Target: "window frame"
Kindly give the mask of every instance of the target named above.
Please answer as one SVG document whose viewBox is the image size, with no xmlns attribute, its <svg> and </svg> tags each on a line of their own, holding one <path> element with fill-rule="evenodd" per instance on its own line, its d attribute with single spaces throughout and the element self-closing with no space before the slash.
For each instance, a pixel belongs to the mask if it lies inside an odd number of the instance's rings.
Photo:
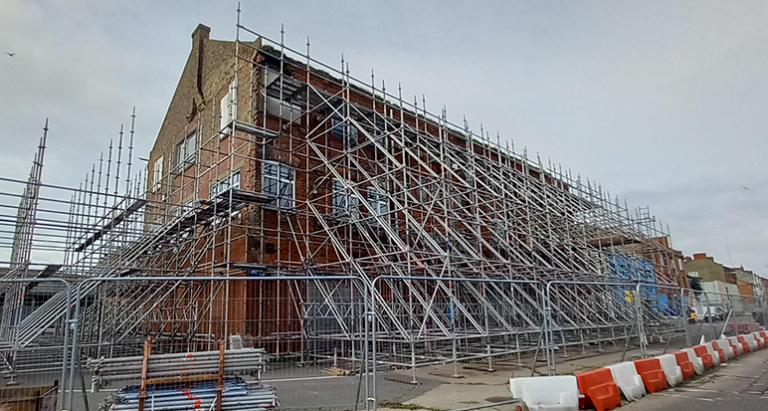
<svg viewBox="0 0 768 411">
<path fill-rule="evenodd" d="M 359 134 L 357 128 L 337 114 L 333 114 L 331 117 L 331 137 L 342 139 L 345 148 L 352 148 L 359 145 Z"/>
<path fill-rule="evenodd" d="M 241 186 L 241 170 L 238 169 L 228 176 L 215 181 L 211 182 L 209 190 L 209 198 L 213 199 L 222 193 L 232 188 L 239 189 Z"/>
<path fill-rule="evenodd" d="M 354 215 L 359 218 L 361 217 L 360 206 L 360 200 L 356 194 L 351 193 L 347 193 L 344 182 L 350 183 L 347 181 L 334 178 L 332 181 L 331 190 L 331 207 L 332 215 L 338 217 L 350 217 Z M 337 198 L 343 198 L 343 207 L 339 204 L 337 204 Z M 337 191 L 337 184 L 340 185 L 341 189 Z M 351 212 L 347 215 L 347 210 Z"/>
<path fill-rule="evenodd" d="M 379 216 L 384 216 L 390 211 L 388 198 L 381 191 L 371 185 L 367 190 L 366 198 L 373 211 Z M 384 210 L 382 213 L 382 208 Z"/>
<path fill-rule="evenodd" d="M 296 200 L 296 173 L 294 167 L 278 161 L 270 160 L 263 160 L 261 173 L 262 193 L 270 196 L 274 196 L 274 200 L 264 206 L 281 209 L 291 209 L 295 208 Z M 282 184 L 290 184 L 290 198 L 282 197 L 280 188 Z M 271 179 L 275 180 L 276 194 L 267 193 L 267 179 Z M 267 175 L 267 166 L 275 167 L 276 173 L 273 175 Z M 290 171 L 290 176 L 287 178 L 283 177 L 281 172 L 284 168 Z M 287 206 L 282 205 L 284 201 L 288 202 Z"/>
<path fill-rule="evenodd" d="M 231 123 L 237 119 L 237 80 L 235 79 L 230 83 L 228 91 L 220 101 L 220 127 L 221 137 L 225 137 L 231 128 Z"/>
<path fill-rule="evenodd" d="M 162 181 L 163 175 L 162 177 L 164 162 L 164 156 L 162 155 L 157 159 L 156 159 L 153 165 L 153 179 L 152 192 L 156 192 L 160 185 Z"/>
<path fill-rule="evenodd" d="M 183 140 L 176 144 L 175 149 L 175 153 L 176 163 L 174 167 L 175 170 L 182 171 L 186 169 L 190 165 L 197 163 L 197 130 L 194 130 L 186 135 Z M 188 145 L 190 140 L 194 140 L 194 145 L 192 149 L 192 154 L 187 154 Z M 182 154 L 184 157 L 182 160 Z"/>
</svg>

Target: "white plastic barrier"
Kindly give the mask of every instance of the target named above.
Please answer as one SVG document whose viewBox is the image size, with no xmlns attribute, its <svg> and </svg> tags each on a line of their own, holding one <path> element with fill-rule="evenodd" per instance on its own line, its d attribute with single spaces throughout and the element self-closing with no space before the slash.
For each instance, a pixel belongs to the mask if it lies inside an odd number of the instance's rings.
<svg viewBox="0 0 768 411">
<path fill-rule="evenodd" d="M 510 378 L 510 390 L 514 398 L 521 399 L 527 406 L 530 411 L 578 411 L 578 403 L 579 393 L 576 376 L 549 376 L 545 377 L 532 377 Z"/>
<path fill-rule="evenodd" d="M 744 339 L 748 342 L 749 346 L 751 352 L 757 351 L 759 348 L 758 344 L 755 338 L 752 334 L 746 334 L 742 336 L 744 337 Z"/>
<path fill-rule="evenodd" d="M 630 402 L 638 399 L 646 394 L 644 383 L 639 375 L 633 362 L 624 362 L 607 366 L 611 371 L 614 381 L 619 387 L 624 395 Z"/>
<path fill-rule="evenodd" d="M 719 366 L 721 362 L 720 359 L 719 353 L 713 346 L 711 342 L 707 342 L 703 344 L 707 349 L 708 353 L 712 356 L 714 366 Z"/>
<path fill-rule="evenodd" d="M 728 361 L 735 358 L 734 352 L 732 347 L 729 341 L 723 338 L 724 339 L 717 340 L 717 341 L 719 348 L 723 349 L 724 355 L 724 361 Z"/>
<path fill-rule="evenodd" d="M 682 382 L 683 378 L 681 367 L 677 363 L 676 357 L 671 354 L 664 354 L 657 357 L 660 361 L 662 369 L 666 376 L 669 386 L 673 387 Z"/>
<path fill-rule="evenodd" d="M 763 343 L 763 339 L 759 334 L 758 332 L 754 332 L 749 334 L 749 335 L 753 341 L 754 340 L 757 347 L 759 349 L 763 348 L 764 344 Z"/>
<path fill-rule="evenodd" d="M 730 344 L 736 346 L 737 351 L 738 355 L 742 355 L 744 353 L 743 348 L 743 347 L 740 341 L 738 341 L 737 337 L 727 337 L 727 339 L 732 343 Z"/>
<path fill-rule="evenodd" d="M 682 349 L 687 353 L 689 359 L 693 364 L 696 375 L 703 375 L 704 371 L 704 366 L 702 360 L 696 354 L 692 348 L 686 348 Z"/>
</svg>

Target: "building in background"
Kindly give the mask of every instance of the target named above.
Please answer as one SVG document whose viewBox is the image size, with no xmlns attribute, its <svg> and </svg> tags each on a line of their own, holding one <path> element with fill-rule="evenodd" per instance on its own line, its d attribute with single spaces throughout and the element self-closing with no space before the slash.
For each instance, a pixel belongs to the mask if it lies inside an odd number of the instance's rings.
<svg viewBox="0 0 768 411">
<path fill-rule="evenodd" d="M 728 267 L 716 261 L 705 253 L 697 253 L 690 257 L 686 257 L 684 265 L 686 274 L 690 278 L 700 278 L 702 290 L 711 305 L 720 305 L 727 311 L 729 307 L 733 307 L 735 312 L 740 313 L 748 306 L 752 306 L 763 303 L 755 300 L 755 296 L 765 296 L 765 284 L 768 284 L 768 280 L 760 278 L 752 271 L 746 269 L 742 266 L 736 267 Z M 706 301 L 703 296 L 699 296 L 697 305 L 705 305 Z"/>
<path fill-rule="evenodd" d="M 709 256 L 705 253 L 695 253 L 692 258 L 686 256 L 684 264 L 685 271 L 688 277 L 700 278 L 702 282 L 715 282 L 713 281 L 727 282 L 726 271 L 725 267 L 721 264 L 715 261 L 713 257 Z"/>
<path fill-rule="evenodd" d="M 684 264 L 685 259 L 682 251 L 674 249 L 671 245 L 668 237 L 658 237 L 654 239 L 665 247 L 671 249 L 671 255 L 658 255 L 654 256 L 654 265 L 657 270 L 661 270 L 664 272 L 657 272 L 657 276 L 675 279 L 676 285 L 682 288 L 689 288 L 690 286 Z M 668 257 L 670 261 L 666 261 Z"/>
<path fill-rule="evenodd" d="M 740 294 L 744 296 L 755 296 L 755 289 L 754 285 L 755 279 L 755 274 L 749 270 L 745 270 L 743 266 L 738 267 L 740 268 L 735 268 L 734 271 L 736 277 L 737 285 L 739 289 Z"/>
</svg>

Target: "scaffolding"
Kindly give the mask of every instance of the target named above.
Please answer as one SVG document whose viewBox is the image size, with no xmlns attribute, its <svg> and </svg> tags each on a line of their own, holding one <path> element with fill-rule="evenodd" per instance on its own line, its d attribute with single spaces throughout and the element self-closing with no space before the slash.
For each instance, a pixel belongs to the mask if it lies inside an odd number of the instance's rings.
<svg viewBox="0 0 768 411">
<path fill-rule="evenodd" d="M 276 41 L 240 24 L 240 10 L 228 78 L 225 105 L 209 96 L 193 110 L 189 122 L 177 130 L 184 148 L 165 153 L 168 167 L 132 169 L 136 112 L 132 113 L 128 135 L 122 130 L 77 188 L 46 185 L 41 182 L 45 134 L 18 209 L 8 278 L 28 278 L 31 250 L 63 253 L 63 263 L 45 275 L 82 283 L 74 297 L 82 311 L 76 314 L 77 340 L 84 357 L 136 355 L 145 336 L 168 351 L 211 350 L 219 339 L 235 334 L 246 335 L 275 358 L 344 358 L 357 363 L 367 354 L 370 332 L 375 333 L 379 362 L 413 368 L 453 360 L 492 357 L 536 351 L 541 347 L 546 282 L 561 281 L 647 283 L 646 287 L 677 285 L 678 270 L 668 231 L 646 208 L 634 210 L 592 181 L 523 150 L 482 128 L 473 131 L 468 120 L 452 124 L 444 106 L 435 114 L 427 110 L 426 98 L 405 98 L 399 85 L 393 93 L 371 73 L 365 81 L 354 78 L 344 57 L 336 68 L 312 58 L 309 38 L 304 52 L 286 46 L 283 31 Z M 556 343 L 563 346 L 620 341 L 639 332 L 631 327 L 624 294 L 605 286 L 575 285 L 557 288 L 553 306 Z M 73 305 L 63 289 L 21 314 L 23 287 L 1 285 L 5 291 L 0 348 L 15 352 L 32 346 L 64 344 L 65 318 Z M 661 333 L 675 329 L 677 318 L 666 323 L 651 302 L 642 306 L 647 325 Z M 284 277 L 291 280 L 258 283 L 242 281 L 184 281 L 199 277 Z M 368 330 L 364 321 L 369 295 L 376 300 L 376 329 Z M 322 281 L 328 277 L 354 277 L 356 281 Z M 35 215 L 40 199 L 45 205 L 42 218 Z M 175 277 L 177 281 L 154 281 L 151 277 Z M 32 239 L 34 226 L 46 228 Z M 129 276 L 137 281 L 108 281 Z M 253 304 L 229 304 L 239 298 Z M 50 197 L 37 198 L 42 187 Z M 13 364 L 6 364 L 10 372 L 20 372 Z"/>
</svg>

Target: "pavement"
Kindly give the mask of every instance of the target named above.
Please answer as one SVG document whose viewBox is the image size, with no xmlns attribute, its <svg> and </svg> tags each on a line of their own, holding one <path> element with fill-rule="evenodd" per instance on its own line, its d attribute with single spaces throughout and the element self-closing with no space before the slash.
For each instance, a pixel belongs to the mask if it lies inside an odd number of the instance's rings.
<svg viewBox="0 0 768 411">
<path fill-rule="evenodd" d="M 496 372 L 483 371 L 488 363 L 460 364 L 455 368 L 453 364 L 416 369 L 416 379 L 432 388 L 425 391 L 410 391 L 402 405 L 414 410 L 447 410 L 480 406 L 512 400 L 508 385 L 509 377 L 531 377 L 533 364 L 531 356 L 526 354 L 519 362 L 513 359 L 494 360 L 492 366 Z M 681 391 L 670 391 L 647 397 L 640 402 L 631 404 L 631 410 L 657 409 L 661 410 L 674 409 L 663 400 L 680 399 L 684 396 L 701 399 L 689 399 L 696 405 L 676 411 L 690 410 L 705 411 L 698 403 L 712 402 L 718 404 L 713 410 L 731 409 L 720 400 L 727 397 L 726 393 L 710 398 L 706 394 L 708 389 L 726 391 L 762 392 L 768 389 L 765 381 L 757 381 L 754 387 L 747 389 L 746 382 L 756 378 L 766 378 L 764 368 L 768 369 L 768 348 L 731 361 L 701 377 L 689 381 Z M 601 347 L 568 348 L 568 356 L 558 353 L 557 374 L 571 374 L 620 362 L 642 358 L 639 348 L 631 344 L 624 353 L 623 344 L 605 344 Z M 722 331 L 724 322 L 711 324 L 700 322 L 689 327 L 689 334 L 692 344 L 697 345 L 702 336 L 708 341 Z M 653 356 L 671 352 L 688 346 L 684 334 L 680 333 L 670 340 L 658 341 L 648 346 L 648 354 Z M 546 364 L 540 357 L 534 367 L 537 375 L 546 375 Z M 402 380 L 410 380 L 411 370 L 391 371 Z M 507 411 L 513 409 L 509 404 L 496 407 L 491 405 L 488 410 Z M 756 410 L 768 410 L 768 393 L 766 393 L 762 403 Z M 660 402 L 659 408 L 643 408 L 647 402 Z M 378 396 L 380 402 L 390 400 L 380 392 Z M 723 388 L 710 388 L 714 383 L 721 384 Z M 731 335 L 730 330 L 726 330 L 726 335 Z"/>
</svg>

